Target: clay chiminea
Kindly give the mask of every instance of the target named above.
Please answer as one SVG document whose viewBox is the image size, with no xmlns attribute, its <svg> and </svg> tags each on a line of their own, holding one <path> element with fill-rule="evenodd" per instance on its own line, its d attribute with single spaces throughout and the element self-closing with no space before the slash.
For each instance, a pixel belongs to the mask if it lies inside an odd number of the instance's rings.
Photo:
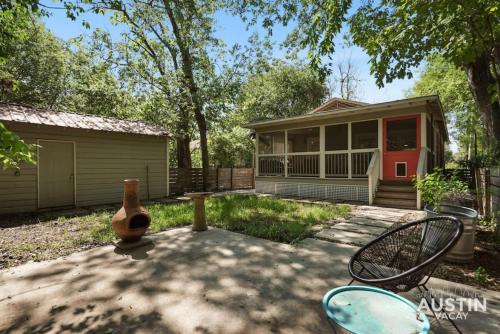
<svg viewBox="0 0 500 334">
<path fill-rule="evenodd" d="M 146 210 L 142 207 L 140 205 L 138 197 L 138 192 L 139 180 L 133 179 L 124 180 L 124 192 L 123 205 L 120 209 L 114 216 L 112 220 L 112 226 L 117 236 L 126 242 L 131 242 L 140 240 L 150 225 L 150 217 Z"/>
</svg>

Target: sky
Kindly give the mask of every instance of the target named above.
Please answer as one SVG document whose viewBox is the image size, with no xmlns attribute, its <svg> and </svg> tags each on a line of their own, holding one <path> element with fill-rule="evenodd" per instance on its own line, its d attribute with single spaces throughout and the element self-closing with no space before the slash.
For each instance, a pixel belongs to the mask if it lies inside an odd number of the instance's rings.
<svg viewBox="0 0 500 334">
<path fill-rule="evenodd" d="M 405 97 L 405 93 L 411 88 L 418 77 L 418 70 L 412 79 L 397 80 L 380 89 L 376 86 L 374 77 L 370 74 L 369 63 L 369 58 L 363 50 L 355 46 L 346 49 L 338 48 L 334 57 L 334 62 L 338 59 L 345 59 L 350 57 L 358 72 L 360 81 L 358 85 L 358 99 L 365 102 L 372 103 L 401 99 Z M 88 35 L 93 31 L 85 28 L 81 23 L 83 18 L 90 23 L 92 29 L 98 28 L 105 31 L 109 32 L 114 40 L 119 39 L 120 35 L 124 28 L 119 26 L 112 25 L 108 15 L 85 14 L 76 21 L 72 21 L 67 18 L 64 10 L 52 10 L 52 15 L 43 19 L 45 24 L 50 31 L 60 38 L 64 40 L 75 37 L 82 34 Z M 236 43 L 243 45 L 247 43 L 248 38 L 256 31 L 262 36 L 266 33 L 262 28 L 257 26 L 247 30 L 245 25 L 240 18 L 232 16 L 226 13 L 217 13 L 216 17 L 217 21 L 216 36 L 224 40 L 226 44 L 230 46 Z M 273 31 L 272 41 L 276 43 L 273 52 L 274 58 L 282 58 L 286 52 L 278 46 L 284 40 L 290 29 L 282 26 L 277 26 Z M 353 10 L 357 7 L 354 4 Z"/>
</svg>

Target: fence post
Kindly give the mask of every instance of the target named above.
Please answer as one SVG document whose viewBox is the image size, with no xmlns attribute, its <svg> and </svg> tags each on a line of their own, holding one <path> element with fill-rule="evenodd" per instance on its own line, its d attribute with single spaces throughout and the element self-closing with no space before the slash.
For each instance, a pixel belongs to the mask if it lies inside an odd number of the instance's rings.
<svg viewBox="0 0 500 334">
<path fill-rule="evenodd" d="M 231 167 L 230 170 L 230 189 L 233 190 L 233 171 L 234 167 Z"/>
<path fill-rule="evenodd" d="M 252 168 L 252 182 L 251 180 L 252 189 L 255 189 L 255 178 L 256 172 L 255 174 L 256 169 L 254 168 Z"/>
<path fill-rule="evenodd" d="M 216 191 L 219 191 L 219 167 L 216 167 L 216 182 L 215 187 Z"/>
<path fill-rule="evenodd" d="M 491 218 L 491 204 L 490 185 L 491 183 L 490 172 L 489 168 L 485 168 L 484 172 L 485 174 L 484 188 L 485 198 L 484 216 L 487 218 Z"/>
</svg>

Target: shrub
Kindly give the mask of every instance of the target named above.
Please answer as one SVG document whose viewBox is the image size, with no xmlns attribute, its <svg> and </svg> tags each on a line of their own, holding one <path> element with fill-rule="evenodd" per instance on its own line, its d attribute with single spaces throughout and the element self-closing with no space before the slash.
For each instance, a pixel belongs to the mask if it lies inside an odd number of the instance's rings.
<svg viewBox="0 0 500 334">
<path fill-rule="evenodd" d="M 425 203 L 433 205 L 437 211 L 442 202 L 446 198 L 456 198 L 465 197 L 468 193 L 468 187 L 466 183 L 459 179 L 458 175 L 453 175 L 448 178 L 437 168 L 436 168 L 433 173 L 427 174 L 422 180 L 415 180 L 415 186 L 421 193 L 422 198 Z"/>
</svg>

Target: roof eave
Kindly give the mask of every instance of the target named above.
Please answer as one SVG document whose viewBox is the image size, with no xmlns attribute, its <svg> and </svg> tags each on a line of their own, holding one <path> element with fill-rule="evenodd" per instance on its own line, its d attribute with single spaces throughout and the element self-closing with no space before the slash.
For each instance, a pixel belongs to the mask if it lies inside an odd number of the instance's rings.
<svg viewBox="0 0 500 334">
<path fill-rule="evenodd" d="M 367 114 L 389 108 L 400 107 L 406 104 L 412 105 L 413 106 L 424 105 L 432 100 L 437 100 L 442 112 L 442 107 L 437 95 L 430 95 L 421 97 L 406 99 L 366 105 L 366 106 L 351 108 L 343 110 L 338 110 L 330 112 L 324 112 L 309 114 L 288 118 L 275 120 L 256 122 L 243 125 L 242 127 L 250 129 L 256 129 L 276 125 L 294 124 L 292 123 L 308 120 L 318 120 L 346 116 L 350 114 Z"/>
</svg>

